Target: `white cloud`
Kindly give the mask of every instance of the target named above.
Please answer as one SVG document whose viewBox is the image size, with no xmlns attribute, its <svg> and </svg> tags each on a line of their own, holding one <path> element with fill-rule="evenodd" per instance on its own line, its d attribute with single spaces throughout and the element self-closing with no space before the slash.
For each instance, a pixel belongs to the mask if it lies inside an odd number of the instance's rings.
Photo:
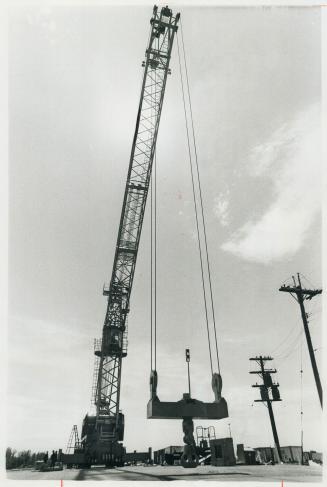
<svg viewBox="0 0 327 487">
<path fill-rule="evenodd" d="M 214 201 L 214 213 L 220 222 L 222 226 L 228 226 L 229 224 L 229 198 L 228 200 L 229 191 L 226 192 L 228 193 L 222 193 L 215 198 Z"/>
<path fill-rule="evenodd" d="M 253 148 L 249 161 L 249 172 L 252 177 L 268 177 L 271 181 L 274 191 L 274 199 L 265 212 L 257 221 L 248 221 L 232 235 L 231 239 L 222 245 L 222 249 L 247 260 L 268 264 L 272 262 L 294 254 L 299 250 L 304 242 L 313 221 L 320 208 L 321 202 L 321 191 L 320 114 L 319 107 L 315 105 L 300 113 L 297 119 L 275 131 L 270 138 L 262 144 Z"/>
<path fill-rule="evenodd" d="M 55 44 L 56 40 L 54 36 L 57 28 L 57 25 L 53 17 L 52 8 L 46 7 L 39 9 L 31 9 L 30 11 L 26 12 L 25 16 L 27 23 L 31 26 L 37 27 L 41 27 L 42 31 L 48 41 L 49 40 L 51 44 Z"/>
</svg>

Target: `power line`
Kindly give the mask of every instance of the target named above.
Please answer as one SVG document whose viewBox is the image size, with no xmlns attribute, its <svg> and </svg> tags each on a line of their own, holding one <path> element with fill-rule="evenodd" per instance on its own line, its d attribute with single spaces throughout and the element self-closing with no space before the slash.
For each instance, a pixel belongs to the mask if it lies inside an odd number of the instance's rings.
<svg viewBox="0 0 327 487">
<path fill-rule="evenodd" d="M 277 350 L 279 350 L 291 336 L 296 329 L 297 327 L 298 329 L 298 324 L 296 324 L 282 341 L 272 350 L 271 354 L 275 354 Z"/>
<path fill-rule="evenodd" d="M 300 418 L 301 438 L 301 461 L 302 465 L 304 463 L 303 454 L 303 349 L 302 344 L 303 346 L 302 335 L 301 337 L 300 360 Z"/>
<path fill-rule="evenodd" d="M 300 331 L 292 343 L 280 354 L 276 356 L 278 360 L 286 358 L 291 354 L 299 348 L 294 348 L 296 344 L 297 346 L 302 335 L 304 330 L 300 330 Z"/>
</svg>

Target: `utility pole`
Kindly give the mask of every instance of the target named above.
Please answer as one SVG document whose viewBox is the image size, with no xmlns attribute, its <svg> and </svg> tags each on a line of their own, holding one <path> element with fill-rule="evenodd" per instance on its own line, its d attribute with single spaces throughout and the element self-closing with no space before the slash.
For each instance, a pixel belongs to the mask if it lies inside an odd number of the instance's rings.
<svg viewBox="0 0 327 487">
<path fill-rule="evenodd" d="M 255 361 L 259 365 L 260 369 L 255 371 L 250 371 L 250 374 L 259 374 L 263 380 L 263 384 L 257 383 L 251 386 L 260 388 L 261 399 L 253 401 L 256 402 L 263 402 L 267 403 L 269 414 L 276 450 L 277 450 L 278 460 L 280 462 L 282 457 L 281 452 L 277 430 L 272 406 L 271 402 L 277 401 L 281 401 L 278 386 L 279 388 L 279 383 L 273 383 L 271 376 L 271 374 L 278 372 L 276 369 L 265 369 L 265 362 L 273 360 L 272 357 L 259 356 L 248 359 L 251 361 Z M 268 394 L 270 390 L 272 397 Z"/>
<path fill-rule="evenodd" d="M 288 286 L 284 285 L 279 288 L 279 291 L 286 292 L 290 293 L 298 302 L 300 306 L 301 313 L 305 334 L 310 357 L 312 367 L 317 389 L 321 407 L 323 407 L 323 393 L 316 361 L 314 352 L 309 328 L 308 323 L 308 315 L 305 310 L 304 300 L 311 300 L 315 296 L 322 293 L 322 289 L 303 289 L 299 273 L 297 273 L 298 283 L 292 275 L 294 286 Z"/>
</svg>

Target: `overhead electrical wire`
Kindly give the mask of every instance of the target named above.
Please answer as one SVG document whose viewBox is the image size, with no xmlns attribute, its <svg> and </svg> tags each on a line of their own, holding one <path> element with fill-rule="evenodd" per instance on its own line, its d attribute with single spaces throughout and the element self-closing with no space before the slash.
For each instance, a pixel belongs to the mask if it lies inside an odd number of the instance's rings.
<svg viewBox="0 0 327 487">
<path fill-rule="evenodd" d="M 303 339 L 302 341 L 303 336 L 302 334 L 301 339 L 300 360 L 300 419 L 301 439 L 301 455 L 302 453 L 301 463 L 303 463 Z"/>
<path fill-rule="evenodd" d="M 279 361 L 284 359 L 287 358 L 299 348 L 298 345 L 299 341 L 301 338 L 303 333 L 303 329 L 300 330 L 300 331 L 293 341 L 287 346 L 286 350 L 282 351 L 281 353 L 276 355 L 275 358 Z"/>
<path fill-rule="evenodd" d="M 270 355 L 274 355 L 287 341 L 291 336 L 296 328 L 298 328 L 298 323 L 295 324 L 295 325 L 283 340 L 270 352 Z"/>
<path fill-rule="evenodd" d="M 316 288 L 316 287 L 306 276 L 301 273 L 298 274 L 303 278 L 303 279 L 307 281 L 307 282 L 312 288 Z"/>
</svg>

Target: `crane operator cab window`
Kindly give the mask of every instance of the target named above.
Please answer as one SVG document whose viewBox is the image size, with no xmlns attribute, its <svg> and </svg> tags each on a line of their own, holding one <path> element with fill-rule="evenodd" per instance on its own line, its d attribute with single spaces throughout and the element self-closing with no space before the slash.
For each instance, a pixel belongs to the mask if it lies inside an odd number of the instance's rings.
<svg viewBox="0 0 327 487">
<path fill-rule="evenodd" d="M 122 347 L 122 331 L 120 328 L 112 326 L 109 331 L 109 344 L 110 352 L 113 353 L 118 353 L 121 351 Z"/>
</svg>

